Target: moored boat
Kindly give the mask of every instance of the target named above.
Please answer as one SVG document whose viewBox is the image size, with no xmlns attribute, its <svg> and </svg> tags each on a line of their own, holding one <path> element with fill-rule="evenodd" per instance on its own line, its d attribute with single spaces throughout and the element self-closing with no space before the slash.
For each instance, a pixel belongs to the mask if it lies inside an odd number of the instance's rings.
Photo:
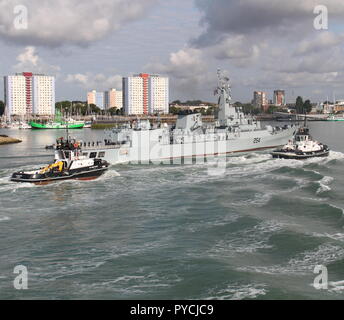
<svg viewBox="0 0 344 320">
<path fill-rule="evenodd" d="M 334 122 L 340 121 L 344 121 L 344 116 L 342 115 L 343 116 L 337 115 L 331 115 L 327 117 L 326 120 L 327 121 L 336 121 Z"/>
<path fill-rule="evenodd" d="M 70 123 L 56 122 L 40 123 L 32 121 L 28 124 L 32 127 L 32 129 L 75 129 L 81 129 L 83 128 L 85 124 L 84 122 L 76 123 Z"/>
</svg>

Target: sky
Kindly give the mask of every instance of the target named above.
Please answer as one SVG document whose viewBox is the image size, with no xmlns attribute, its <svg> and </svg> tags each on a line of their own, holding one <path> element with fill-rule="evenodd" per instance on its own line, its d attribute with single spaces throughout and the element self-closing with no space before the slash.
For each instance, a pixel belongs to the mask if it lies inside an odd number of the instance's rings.
<svg viewBox="0 0 344 320">
<path fill-rule="evenodd" d="M 231 79 L 233 100 L 247 102 L 252 100 L 254 90 L 265 90 L 271 100 L 274 89 L 285 89 L 288 102 L 292 102 L 300 95 L 315 102 L 335 99 L 344 99 L 344 2 L 340 0 L 321 0 L 328 13 L 328 26 L 321 20 L 322 29 L 314 28 L 314 22 L 321 13 L 313 11 L 319 4 L 318 0 L 159 0 L 0 0 L 0 76 L 26 71 L 56 76 L 56 100 L 86 100 L 87 91 L 94 89 L 104 91 L 113 88 L 121 89 L 121 77 L 144 72 L 161 74 L 170 78 L 170 100 L 202 99 L 211 102 L 217 101 L 213 94 L 217 84 L 217 68 L 221 69 Z M 27 20 L 18 20 L 22 17 L 23 8 L 27 10 Z M 3 95 L 3 84 L 0 84 L 0 100 Z"/>
</svg>

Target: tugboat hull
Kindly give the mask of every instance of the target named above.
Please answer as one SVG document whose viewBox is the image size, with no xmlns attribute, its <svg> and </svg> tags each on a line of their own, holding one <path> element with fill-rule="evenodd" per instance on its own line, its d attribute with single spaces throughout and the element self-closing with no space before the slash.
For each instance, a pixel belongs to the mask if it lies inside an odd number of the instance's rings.
<svg viewBox="0 0 344 320">
<path fill-rule="evenodd" d="M 286 159 L 299 160 L 303 160 L 318 157 L 326 157 L 329 155 L 329 151 L 325 151 L 310 153 L 306 153 L 298 154 L 294 153 L 282 152 L 276 151 L 271 153 L 272 157 L 276 159 Z"/>
<path fill-rule="evenodd" d="M 94 180 L 104 174 L 108 169 L 108 163 L 103 167 L 94 169 L 90 169 L 86 171 L 64 172 L 63 173 L 49 174 L 30 173 L 20 172 L 14 173 L 11 178 L 11 181 L 16 182 L 27 183 L 31 183 L 39 185 L 49 184 L 49 183 L 66 180 Z"/>
</svg>

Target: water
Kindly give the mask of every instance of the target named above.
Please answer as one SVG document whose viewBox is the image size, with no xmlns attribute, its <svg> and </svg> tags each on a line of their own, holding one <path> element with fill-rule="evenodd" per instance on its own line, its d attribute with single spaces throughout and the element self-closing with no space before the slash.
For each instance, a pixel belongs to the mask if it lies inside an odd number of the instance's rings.
<svg viewBox="0 0 344 320">
<path fill-rule="evenodd" d="M 177 166 L 136 166 L 124 165 L 112 168 L 100 179 L 89 182 L 66 181 L 46 186 L 36 186 L 12 183 L 7 180 L 14 170 L 39 167 L 50 161 L 51 151 L 44 150 L 44 146 L 51 143 L 64 132 L 58 131 L 4 131 L 0 132 L 23 139 L 23 144 L 0 146 L 0 299 L 7 299 L 341 299 L 344 295 L 344 218 L 344 177 L 343 173 L 344 157 L 344 123 L 311 123 L 311 133 L 333 149 L 329 157 L 302 161 L 272 160 L 268 153 L 254 153 L 228 158 L 226 173 L 216 177 L 208 174 L 209 165 Z M 17 265 L 27 266 L 29 273 L 29 289 L 24 292 L 13 289 L 14 269 Z M 316 265 L 326 265 L 329 272 L 329 290 L 318 291 L 312 286 L 315 276 L 313 270 Z M 101 137 L 101 132 L 86 129 L 73 134 L 95 140 Z"/>
</svg>

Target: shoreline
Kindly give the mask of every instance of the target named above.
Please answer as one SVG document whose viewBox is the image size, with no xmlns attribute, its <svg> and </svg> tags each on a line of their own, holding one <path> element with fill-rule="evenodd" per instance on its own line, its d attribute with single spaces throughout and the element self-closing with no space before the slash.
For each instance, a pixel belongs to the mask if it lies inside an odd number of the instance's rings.
<svg viewBox="0 0 344 320">
<path fill-rule="evenodd" d="M 21 143 L 23 141 L 15 138 L 13 138 L 9 137 L 5 135 L 0 135 L 0 145 L 4 145 L 11 144 Z"/>
</svg>

